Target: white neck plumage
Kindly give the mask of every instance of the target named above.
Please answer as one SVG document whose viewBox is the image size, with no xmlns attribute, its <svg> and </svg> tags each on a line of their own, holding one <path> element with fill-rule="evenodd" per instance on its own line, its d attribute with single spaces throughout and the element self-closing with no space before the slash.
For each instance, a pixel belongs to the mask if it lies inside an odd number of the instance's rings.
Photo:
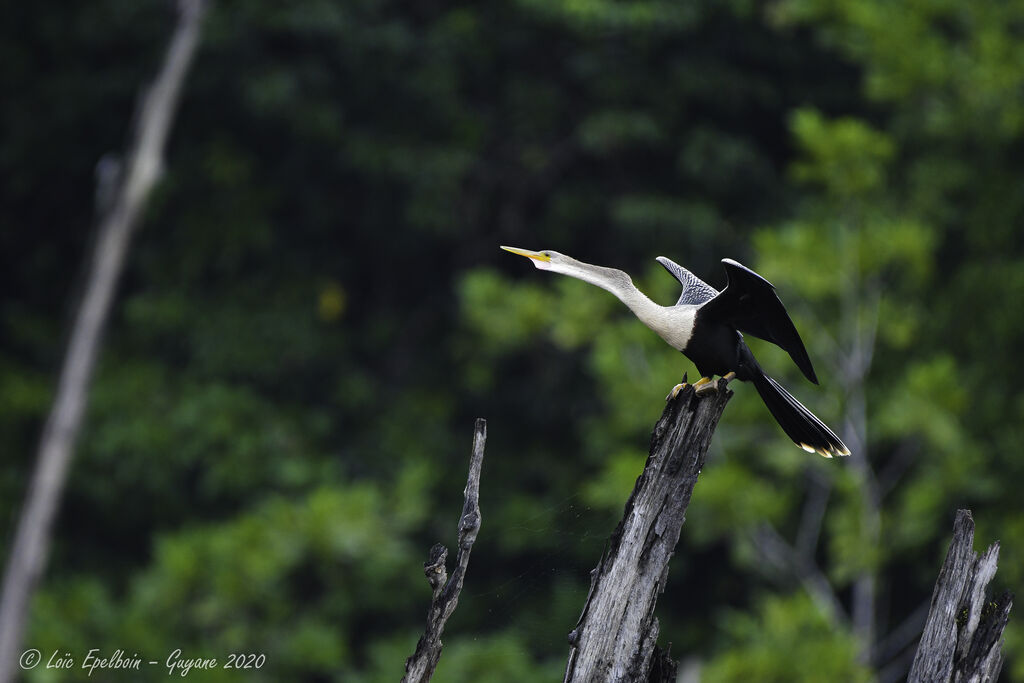
<svg viewBox="0 0 1024 683">
<path fill-rule="evenodd" d="M 548 270 L 579 279 L 611 292 L 625 304 L 636 316 L 642 322 L 654 331 L 670 345 L 680 351 L 684 349 L 692 334 L 695 316 L 696 306 L 662 306 L 654 302 L 636 287 L 628 274 L 621 270 L 584 263 L 568 257 L 563 256 L 556 261 L 547 262 L 535 261 L 536 268 Z"/>
</svg>

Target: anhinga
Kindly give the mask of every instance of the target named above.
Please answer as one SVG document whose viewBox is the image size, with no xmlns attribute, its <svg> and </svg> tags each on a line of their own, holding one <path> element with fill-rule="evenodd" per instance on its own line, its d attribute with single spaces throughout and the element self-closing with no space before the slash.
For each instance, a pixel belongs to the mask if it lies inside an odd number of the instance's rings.
<svg viewBox="0 0 1024 683">
<path fill-rule="evenodd" d="M 620 270 L 588 264 L 554 251 L 535 251 L 503 246 L 504 250 L 530 258 L 537 268 L 574 277 L 607 290 L 617 297 L 646 325 L 693 362 L 703 377 L 693 385 L 698 394 L 716 390 L 716 384 L 709 379 L 715 375 L 752 382 L 768 409 L 787 435 L 801 448 L 830 458 L 834 455 L 849 455 L 849 450 L 838 436 L 761 368 L 743 338 L 744 332 L 774 343 L 786 351 L 807 378 L 814 383 L 818 381 L 799 334 L 771 284 L 761 276 L 732 259 L 722 259 L 728 280 L 726 287 L 720 292 L 668 258 L 660 256 L 656 260 L 682 284 L 683 292 L 674 306 L 660 306 L 637 289 L 628 274 Z M 675 396 L 683 385 L 676 385 L 669 397 Z"/>
</svg>

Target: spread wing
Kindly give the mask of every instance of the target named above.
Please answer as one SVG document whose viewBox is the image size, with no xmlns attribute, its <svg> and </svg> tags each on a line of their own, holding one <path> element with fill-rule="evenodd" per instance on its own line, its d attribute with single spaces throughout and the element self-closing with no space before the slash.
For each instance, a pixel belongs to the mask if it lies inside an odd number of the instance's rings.
<svg viewBox="0 0 1024 683">
<path fill-rule="evenodd" d="M 712 299 L 719 294 L 717 290 L 701 280 L 691 272 L 664 256 L 660 256 L 655 259 L 671 274 L 679 281 L 683 288 L 681 295 L 676 305 L 700 305 Z"/>
<path fill-rule="evenodd" d="M 741 331 L 771 342 L 788 352 L 795 363 L 809 380 L 817 384 L 817 379 L 804 345 L 794 325 L 771 283 L 750 269 L 731 259 L 723 259 L 722 263 L 728 278 L 727 285 L 720 293 L 701 307 L 699 314 L 709 320 L 714 320 L 731 325 Z"/>
</svg>

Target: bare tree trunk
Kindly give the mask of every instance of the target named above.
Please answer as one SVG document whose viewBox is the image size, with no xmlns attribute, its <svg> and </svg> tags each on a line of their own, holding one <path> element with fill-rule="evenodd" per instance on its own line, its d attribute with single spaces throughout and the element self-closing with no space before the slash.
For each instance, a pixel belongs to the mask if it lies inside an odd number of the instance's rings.
<svg viewBox="0 0 1024 683">
<path fill-rule="evenodd" d="M 986 587 L 996 573 L 999 546 L 998 542 L 992 544 L 980 557 L 973 550 L 974 524 L 969 510 L 958 510 L 955 522 L 953 538 L 937 580 L 925 626 L 907 683 L 978 682 L 997 681 L 1002 665 L 1001 639 L 1012 605 L 1012 594 L 1005 592 L 997 599 L 988 602 L 985 596 Z"/>
<path fill-rule="evenodd" d="M 873 278 L 865 275 L 853 243 L 858 240 L 855 225 L 859 219 L 841 222 L 840 242 L 848 256 L 843 260 L 843 286 L 841 296 L 841 330 L 851 346 L 842 358 L 840 376 L 846 396 L 843 435 L 850 449 L 849 468 L 854 475 L 860 495 L 860 533 L 865 547 L 877 547 L 881 537 L 881 499 L 874 470 L 869 457 L 866 386 L 875 350 L 879 318 L 880 288 Z M 853 583 L 850 610 L 852 630 L 858 641 L 858 661 L 867 666 L 874 664 L 874 648 L 876 637 L 879 584 L 878 568 L 871 563 L 859 571 Z"/>
<path fill-rule="evenodd" d="M 486 439 L 486 420 L 478 418 L 475 424 L 473 447 L 467 482 L 464 492 L 464 506 L 458 528 L 458 539 L 459 547 L 455 569 L 451 578 L 447 578 L 446 568 L 447 548 L 441 544 L 434 545 L 424 566 L 424 570 L 433 592 L 425 633 L 419 640 L 414 653 L 406 662 L 403 683 L 425 683 L 430 680 L 437 666 L 443 646 L 441 639 L 446 622 L 457 606 L 469 560 L 471 551 L 481 525 L 481 515 L 479 505 L 479 486 Z"/>
<path fill-rule="evenodd" d="M 33 591 L 45 567 L 51 532 L 87 401 L 87 395 L 102 334 L 109 313 L 131 236 L 149 195 L 160 174 L 163 152 L 185 75 L 194 54 L 203 12 L 203 0 L 181 0 L 177 25 L 160 73 L 142 100 L 125 175 L 108 210 L 100 218 L 96 243 L 90 261 L 84 294 L 76 314 L 60 375 L 55 398 L 41 436 L 36 464 L 14 538 L 5 573 L 0 608 L 0 683 L 6 683 L 14 678 L 26 618 Z"/>
<path fill-rule="evenodd" d="M 664 589 L 669 562 L 679 537 L 692 491 L 703 466 L 715 427 L 732 393 L 720 379 L 717 393 L 700 399 L 690 386 L 669 402 L 652 435 L 649 458 L 626 504 L 623 518 L 611 537 L 607 549 L 592 574 L 591 588 L 578 623 L 569 636 L 571 648 L 564 680 L 568 683 L 595 683 L 605 681 L 674 681 L 676 666 L 670 656 L 656 647 L 659 628 L 654 612 L 657 598 Z"/>
</svg>

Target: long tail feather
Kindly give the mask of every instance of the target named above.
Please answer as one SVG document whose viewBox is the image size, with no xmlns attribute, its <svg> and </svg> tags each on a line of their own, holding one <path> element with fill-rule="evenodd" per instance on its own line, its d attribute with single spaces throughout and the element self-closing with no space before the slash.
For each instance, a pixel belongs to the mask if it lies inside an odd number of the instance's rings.
<svg viewBox="0 0 1024 683">
<path fill-rule="evenodd" d="M 816 452 L 825 457 L 850 455 L 849 449 L 835 433 L 777 382 L 758 368 L 759 372 L 753 373 L 752 381 L 768 409 L 787 435 L 800 447 L 809 452 Z"/>
</svg>

